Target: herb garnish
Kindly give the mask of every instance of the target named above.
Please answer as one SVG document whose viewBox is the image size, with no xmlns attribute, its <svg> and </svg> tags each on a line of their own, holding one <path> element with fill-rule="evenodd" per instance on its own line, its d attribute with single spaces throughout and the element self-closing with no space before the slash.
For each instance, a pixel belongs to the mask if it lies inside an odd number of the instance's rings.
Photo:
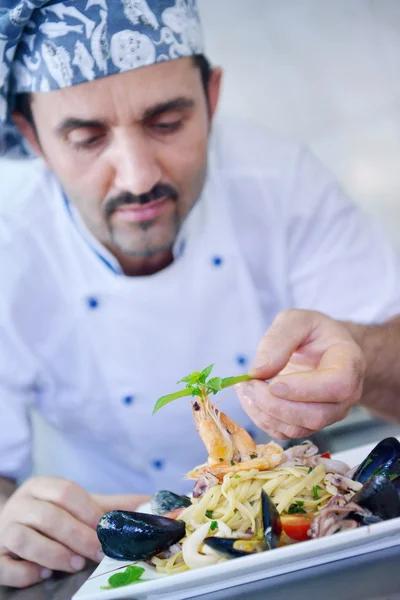
<svg viewBox="0 0 400 600">
<path fill-rule="evenodd" d="M 128 566 L 125 571 L 112 575 L 108 580 L 108 586 L 104 586 L 100 589 L 111 589 L 126 586 L 139 581 L 142 576 L 145 572 L 145 568 L 134 566 Z"/>
<path fill-rule="evenodd" d="M 213 364 L 200 372 L 194 372 L 180 380 L 178 383 L 186 383 L 186 389 L 174 393 L 163 397 L 159 398 L 156 403 L 153 410 L 153 415 L 164 406 L 173 401 L 180 398 L 189 396 L 202 398 L 206 395 L 216 394 L 223 389 L 236 385 L 238 383 L 251 380 L 250 375 L 243 375 L 236 377 L 229 377 L 223 379 L 219 377 L 209 378 L 214 366 Z"/>
<path fill-rule="evenodd" d="M 205 512 L 205 516 L 210 519 L 214 518 L 213 517 L 213 510 L 206 510 Z"/>
<path fill-rule="evenodd" d="M 257 458 L 257 454 L 250 454 L 250 459 L 256 459 Z"/>
<path fill-rule="evenodd" d="M 313 467 L 310 467 L 307 474 L 309 474 L 313 471 Z"/>
<path fill-rule="evenodd" d="M 235 466 L 236 463 L 232 460 L 231 461 L 231 466 Z"/>
<path fill-rule="evenodd" d="M 210 526 L 210 530 L 213 531 L 218 528 L 218 522 L 216 521 L 212 521 L 211 525 Z"/>
<path fill-rule="evenodd" d="M 314 500 L 319 500 L 319 493 L 318 493 L 322 488 L 319 486 L 313 486 L 313 492 Z"/>
<path fill-rule="evenodd" d="M 297 514 L 306 513 L 306 511 L 302 508 L 304 505 L 304 501 L 297 501 L 291 505 L 288 510 L 288 514 Z"/>
<path fill-rule="evenodd" d="M 234 479 L 238 479 L 242 477 L 241 476 L 240 474 L 236 474 L 234 477 Z"/>
</svg>

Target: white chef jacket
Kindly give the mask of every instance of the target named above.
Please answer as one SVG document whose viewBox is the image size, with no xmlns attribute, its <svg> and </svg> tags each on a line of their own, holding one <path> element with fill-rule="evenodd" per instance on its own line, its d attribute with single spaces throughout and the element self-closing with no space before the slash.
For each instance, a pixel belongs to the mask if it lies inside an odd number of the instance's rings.
<svg viewBox="0 0 400 600">
<path fill-rule="evenodd" d="M 47 447 L 47 474 L 62 476 L 82 484 L 87 490 L 108 493 L 151 493 L 158 489 L 188 490 L 183 478 L 188 469 L 206 460 L 206 451 L 194 428 L 189 398 L 174 402 L 153 417 L 151 412 L 157 397 L 178 390 L 177 381 L 190 372 L 215 363 L 214 375 L 225 377 L 245 372 L 253 359 L 259 341 L 278 312 L 289 307 L 320 310 L 339 319 L 376 323 L 400 310 L 399 262 L 378 226 L 350 203 L 320 163 L 304 148 L 234 119 L 217 124 L 210 145 L 208 179 L 203 194 L 185 223 L 175 245 L 173 265 L 152 276 L 126 278 L 114 257 L 90 235 L 73 206 L 69 206 L 54 175 L 42 166 L 33 180 L 19 183 L 17 191 L 0 201 L 0 474 L 15 478 L 25 477 L 31 467 L 30 408 L 35 407 L 52 428 Z M 257 430 L 244 413 L 234 393 L 220 407 L 257 437 Z"/>
</svg>

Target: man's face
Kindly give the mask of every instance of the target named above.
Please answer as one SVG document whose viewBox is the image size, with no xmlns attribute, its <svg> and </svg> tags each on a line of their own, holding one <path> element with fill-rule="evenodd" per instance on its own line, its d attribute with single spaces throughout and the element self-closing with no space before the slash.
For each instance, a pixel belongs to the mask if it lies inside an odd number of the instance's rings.
<svg viewBox="0 0 400 600">
<path fill-rule="evenodd" d="M 91 232 L 112 251 L 140 259 L 146 259 L 170 251 L 181 225 L 201 193 L 206 175 L 208 138 L 210 129 L 210 116 L 215 110 L 219 89 L 219 75 L 213 75 L 210 86 L 210 108 L 208 105 L 199 70 L 190 58 L 166 62 L 112 76 L 62 90 L 33 94 L 32 109 L 41 151 L 48 165 L 58 178 L 68 197 L 74 204 Z"/>
</svg>

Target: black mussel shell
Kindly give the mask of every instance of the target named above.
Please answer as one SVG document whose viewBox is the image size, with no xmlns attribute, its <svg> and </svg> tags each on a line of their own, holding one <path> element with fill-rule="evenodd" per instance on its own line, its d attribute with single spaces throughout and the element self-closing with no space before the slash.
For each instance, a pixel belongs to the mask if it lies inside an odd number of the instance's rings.
<svg viewBox="0 0 400 600">
<path fill-rule="evenodd" d="M 395 486 L 383 475 L 377 475 L 369 479 L 365 484 L 361 490 L 354 495 L 351 501 L 371 512 L 374 517 L 384 520 L 395 518 L 400 516 L 400 496 Z"/>
<path fill-rule="evenodd" d="M 366 482 L 370 477 L 384 473 L 389 469 L 392 463 L 400 458 L 400 442 L 395 438 L 391 437 L 383 440 L 377 445 L 360 465 L 357 469 L 353 476 L 352 480 L 362 483 Z"/>
<path fill-rule="evenodd" d="M 152 512 L 157 515 L 163 515 L 176 509 L 181 508 L 185 508 L 191 505 L 191 501 L 189 497 L 185 496 L 181 496 L 169 491 L 163 490 L 156 493 L 151 500 L 151 504 Z"/>
<path fill-rule="evenodd" d="M 102 546 L 103 551 L 106 556 L 119 560 L 137 561 L 146 560 L 165 550 L 182 539 L 185 535 L 185 522 L 174 520 L 159 516 L 127 511 L 111 511 L 103 516 L 100 520 L 97 527 L 97 534 Z"/>
<path fill-rule="evenodd" d="M 278 546 L 282 531 L 281 520 L 277 508 L 266 492 L 262 489 L 261 497 L 262 515 L 264 534 L 265 541 L 267 545 L 268 549 L 273 549 Z"/>
<path fill-rule="evenodd" d="M 395 460 L 391 461 L 390 465 L 384 470 L 380 473 L 385 476 L 396 488 L 400 494 L 400 454 Z"/>
<path fill-rule="evenodd" d="M 204 540 L 204 543 L 220 555 L 226 558 L 232 559 L 266 551 L 269 548 L 265 542 L 258 540 L 246 540 L 223 538 L 213 537 L 209 537 Z"/>
</svg>

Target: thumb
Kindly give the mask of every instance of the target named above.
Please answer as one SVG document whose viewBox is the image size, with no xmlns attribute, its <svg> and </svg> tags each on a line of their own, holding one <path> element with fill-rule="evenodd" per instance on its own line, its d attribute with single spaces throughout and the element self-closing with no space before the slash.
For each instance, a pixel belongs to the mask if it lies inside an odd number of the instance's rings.
<svg viewBox="0 0 400 600">
<path fill-rule="evenodd" d="M 305 344 L 315 328 L 315 313 L 309 311 L 297 310 L 286 310 L 278 315 L 262 339 L 259 345 L 254 363 L 249 371 L 249 375 L 256 379 L 261 379 L 266 380 L 276 376 L 286 366 L 294 352 L 302 345 Z"/>
<path fill-rule="evenodd" d="M 96 494 L 92 494 L 93 499 L 101 508 L 106 513 L 113 510 L 119 510 L 134 511 L 141 505 L 151 500 L 150 496 L 132 494 L 130 495 L 119 495 L 113 496 Z"/>
</svg>

